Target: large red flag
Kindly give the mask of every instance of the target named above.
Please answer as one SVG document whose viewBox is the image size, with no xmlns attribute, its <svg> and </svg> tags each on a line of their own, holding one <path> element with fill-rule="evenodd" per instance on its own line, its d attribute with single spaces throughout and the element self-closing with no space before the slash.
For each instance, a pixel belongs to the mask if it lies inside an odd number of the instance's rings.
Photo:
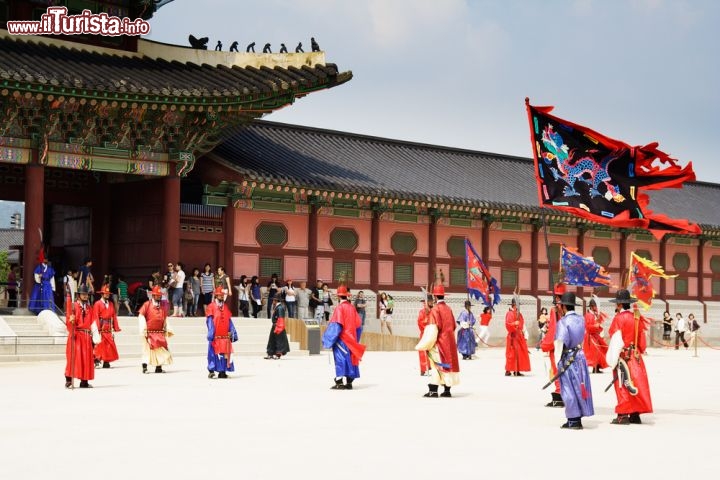
<svg viewBox="0 0 720 480">
<path fill-rule="evenodd" d="M 698 234 L 702 231 L 698 226 L 684 219 L 672 219 L 664 215 L 655 213 L 648 209 L 649 197 L 641 190 L 654 190 L 666 188 L 681 188 L 683 182 L 696 180 L 691 162 L 682 168 L 676 160 L 658 149 L 658 143 L 632 147 L 624 142 L 607 137 L 586 127 L 568 121 L 549 114 L 553 107 L 531 106 L 526 99 L 535 164 L 535 169 L 540 203 L 544 206 L 568 211 L 578 216 L 597 222 L 617 227 L 640 228 L 649 230 L 659 239 L 667 232 Z"/>
</svg>

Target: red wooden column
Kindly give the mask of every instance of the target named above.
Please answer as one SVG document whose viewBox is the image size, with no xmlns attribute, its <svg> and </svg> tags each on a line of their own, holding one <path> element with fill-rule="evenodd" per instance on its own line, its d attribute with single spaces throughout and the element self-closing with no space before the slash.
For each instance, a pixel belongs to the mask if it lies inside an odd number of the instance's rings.
<svg viewBox="0 0 720 480">
<path fill-rule="evenodd" d="M 539 295 L 538 288 L 538 276 L 539 270 L 538 266 L 539 260 L 539 254 L 538 250 L 539 244 L 539 224 L 535 222 L 532 227 L 531 244 L 531 284 L 530 289 L 533 296 Z"/>
<path fill-rule="evenodd" d="M 705 262 L 704 255 L 704 245 L 706 240 L 702 238 L 699 239 L 697 258 L 698 264 L 698 280 L 697 299 L 702 302 L 705 294 L 704 287 Z"/>
<path fill-rule="evenodd" d="M 377 293 L 379 290 L 379 247 L 380 225 L 380 212 L 375 205 L 372 211 L 371 231 L 370 262 L 371 260 L 370 269 L 370 286 L 371 290 Z"/>
<path fill-rule="evenodd" d="M 437 221 L 438 215 L 434 213 L 430 215 L 429 234 L 428 240 L 429 242 L 428 248 L 429 258 L 428 285 L 432 285 L 434 281 L 434 276 L 437 269 Z M 448 276 L 447 279 L 449 282 L 450 272 L 447 272 Z"/>
<path fill-rule="evenodd" d="M 481 254 L 483 261 L 488 269 L 490 268 L 490 246 L 489 248 L 490 240 L 490 228 L 492 221 L 488 219 L 484 219 L 483 224 L 481 238 Z"/>
<path fill-rule="evenodd" d="M 110 273 L 113 266 L 110 263 L 110 234 L 111 224 L 110 220 L 113 215 L 110 198 L 111 194 L 110 186 L 107 182 L 103 181 L 95 185 L 95 191 L 91 208 L 91 245 L 89 245 L 90 258 L 93 260 L 93 272 L 95 280 L 94 284 L 96 291 L 101 288 L 104 275 Z"/>
<path fill-rule="evenodd" d="M 162 257 L 159 264 L 164 265 L 168 262 L 174 263 L 181 260 L 180 255 L 180 178 L 176 176 L 164 178 L 163 183 L 164 189 L 163 202 Z"/>
<path fill-rule="evenodd" d="M 663 266 L 667 265 L 666 250 L 668 235 L 665 235 L 660 242 L 659 251 L 659 264 Z M 659 295 L 660 299 L 667 302 L 666 295 L 666 284 L 667 280 L 663 278 L 660 278 L 660 284 Z"/>
<path fill-rule="evenodd" d="M 39 230 L 42 230 L 44 236 L 44 166 L 37 164 L 38 150 L 32 149 L 33 163 L 26 165 L 25 170 L 25 222 L 23 256 L 23 288 L 22 297 L 25 301 L 25 307 L 30 296 L 34 282 L 33 277 L 34 270 L 37 265 L 37 259 L 41 244 Z"/>
<path fill-rule="evenodd" d="M 308 260 L 307 281 L 310 288 L 314 287 L 317 280 L 317 256 L 318 234 L 318 205 L 311 199 L 308 226 Z"/>
<path fill-rule="evenodd" d="M 628 233 L 625 231 L 621 231 L 620 248 L 620 272 L 621 278 L 628 267 L 628 251 L 627 247 L 628 237 Z"/>
<path fill-rule="evenodd" d="M 223 227 L 224 239 L 224 250 L 223 259 L 225 271 L 231 280 L 232 287 L 235 287 L 234 262 L 234 251 L 235 209 L 231 201 L 224 211 L 224 223 Z M 230 307 L 233 312 L 237 311 L 238 301 L 237 302 L 238 291 L 233 288 L 232 295 L 229 299 Z M 186 272 L 189 278 L 191 272 Z"/>
</svg>

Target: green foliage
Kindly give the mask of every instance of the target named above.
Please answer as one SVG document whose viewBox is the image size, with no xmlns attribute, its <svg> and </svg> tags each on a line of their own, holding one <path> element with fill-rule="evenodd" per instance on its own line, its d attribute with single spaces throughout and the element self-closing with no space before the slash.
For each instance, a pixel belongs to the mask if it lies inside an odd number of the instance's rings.
<svg viewBox="0 0 720 480">
<path fill-rule="evenodd" d="M 3 250 L 0 254 L 0 282 L 7 282 L 7 278 L 10 270 L 10 265 L 8 259 L 9 252 Z"/>
</svg>

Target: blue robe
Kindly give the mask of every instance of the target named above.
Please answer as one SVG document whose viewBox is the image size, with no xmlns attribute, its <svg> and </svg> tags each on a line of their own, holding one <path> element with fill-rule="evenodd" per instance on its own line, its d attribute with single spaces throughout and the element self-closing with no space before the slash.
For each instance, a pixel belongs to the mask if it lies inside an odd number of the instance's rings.
<svg viewBox="0 0 720 480">
<path fill-rule="evenodd" d="M 354 379 L 360 377 L 359 366 L 352 364 L 351 360 L 350 351 L 346 344 L 340 339 L 340 335 L 343 329 L 342 325 L 336 322 L 330 322 L 323 335 L 322 340 L 324 348 L 332 348 L 336 373 L 336 377 L 345 377 Z M 359 339 L 362 329 L 358 328 L 356 333 Z"/>
<path fill-rule="evenodd" d="M 212 315 L 206 318 L 206 323 L 208 330 L 207 338 L 208 340 L 208 351 L 207 355 L 208 365 L 207 369 L 211 372 L 235 372 L 232 356 L 228 365 L 227 356 L 223 354 L 216 354 L 213 347 L 213 340 L 215 337 L 215 327 Z M 237 332 L 231 319 L 230 321 L 229 326 L 229 335 L 231 342 L 236 342 L 238 338 Z"/>
<path fill-rule="evenodd" d="M 55 274 L 54 270 L 50 265 L 39 264 L 34 271 L 34 274 L 39 274 L 41 277 L 40 283 L 34 283 L 28 306 L 29 310 L 38 315 L 42 310 L 54 310 L 54 293 L 52 289 L 51 280 Z"/>
<path fill-rule="evenodd" d="M 565 407 L 565 414 L 568 419 L 590 416 L 594 414 L 591 384 L 586 359 L 582 347 L 585 335 L 585 323 L 583 317 L 571 310 L 557 322 L 555 340 L 563 341 L 563 352 L 557 365 L 558 371 L 565 365 L 566 361 L 571 354 L 568 349 L 579 347 L 576 352 L 574 361 L 560 377 L 560 391 Z"/>
<path fill-rule="evenodd" d="M 469 324 L 470 328 L 459 328 L 457 335 L 457 345 L 459 353 L 464 356 L 474 355 L 476 350 L 477 344 L 473 327 L 476 322 L 476 320 L 473 314 L 464 309 L 459 315 L 456 321 L 459 326 L 464 321 Z"/>
</svg>

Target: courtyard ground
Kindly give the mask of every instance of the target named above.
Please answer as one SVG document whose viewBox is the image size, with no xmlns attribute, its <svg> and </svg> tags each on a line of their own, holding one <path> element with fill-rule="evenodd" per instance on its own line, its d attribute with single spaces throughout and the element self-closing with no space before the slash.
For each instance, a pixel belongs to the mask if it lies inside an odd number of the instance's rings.
<svg viewBox="0 0 720 480">
<path fill-rule="evenodd" d="M 327 352 L 315 356 L 286 358 L 280 361 L 237 357 L 237 370 L 228 380 L 208 379 L 202 357 L 179 357 L 166 373 L 142 375 L 138 359 L 120 359 L 110 370 L 97 370 L 93 389 L 64 390 L 63 362 L 1 363 L 0 452 L 2 479 L 72 478 L 137 479 L 142 478 L 182 479 L 227 476 L 250 479 L 303 478 L 472 478 L 555 478 L 579 475 L 589 479 L 636 475 L 659 478 L 712 475 L 718 465 L 714 440 L 720 431 L 720 384 L 716 373 L 720 352 L 703 348 L 695 358 L 690 351 L 652 349 L 646 358 L 655 413 L 643 416 L 643 425 L 611 426 L 615 397 L 613 390 L 603 394 L 611 373 L 592 375 L 596 416 L 584 419 L 585 431 L 560 430 L 564 410 L 544 407 L 551 393 L 540 390 L 546 379 L 541 353 L 531 350 L 532 372 L 523 378 L 504 377 L 504 349 L 480 350 L 475 361 L 461 361 L 461 384 L 453 389 L 454 398 L 425 399 L 426 379 L 419 376 L 416 352 L 368 352 L 360 367 L 362 375 L 353 391 L 331 391 L 333 372 Z"/>
</svg>

